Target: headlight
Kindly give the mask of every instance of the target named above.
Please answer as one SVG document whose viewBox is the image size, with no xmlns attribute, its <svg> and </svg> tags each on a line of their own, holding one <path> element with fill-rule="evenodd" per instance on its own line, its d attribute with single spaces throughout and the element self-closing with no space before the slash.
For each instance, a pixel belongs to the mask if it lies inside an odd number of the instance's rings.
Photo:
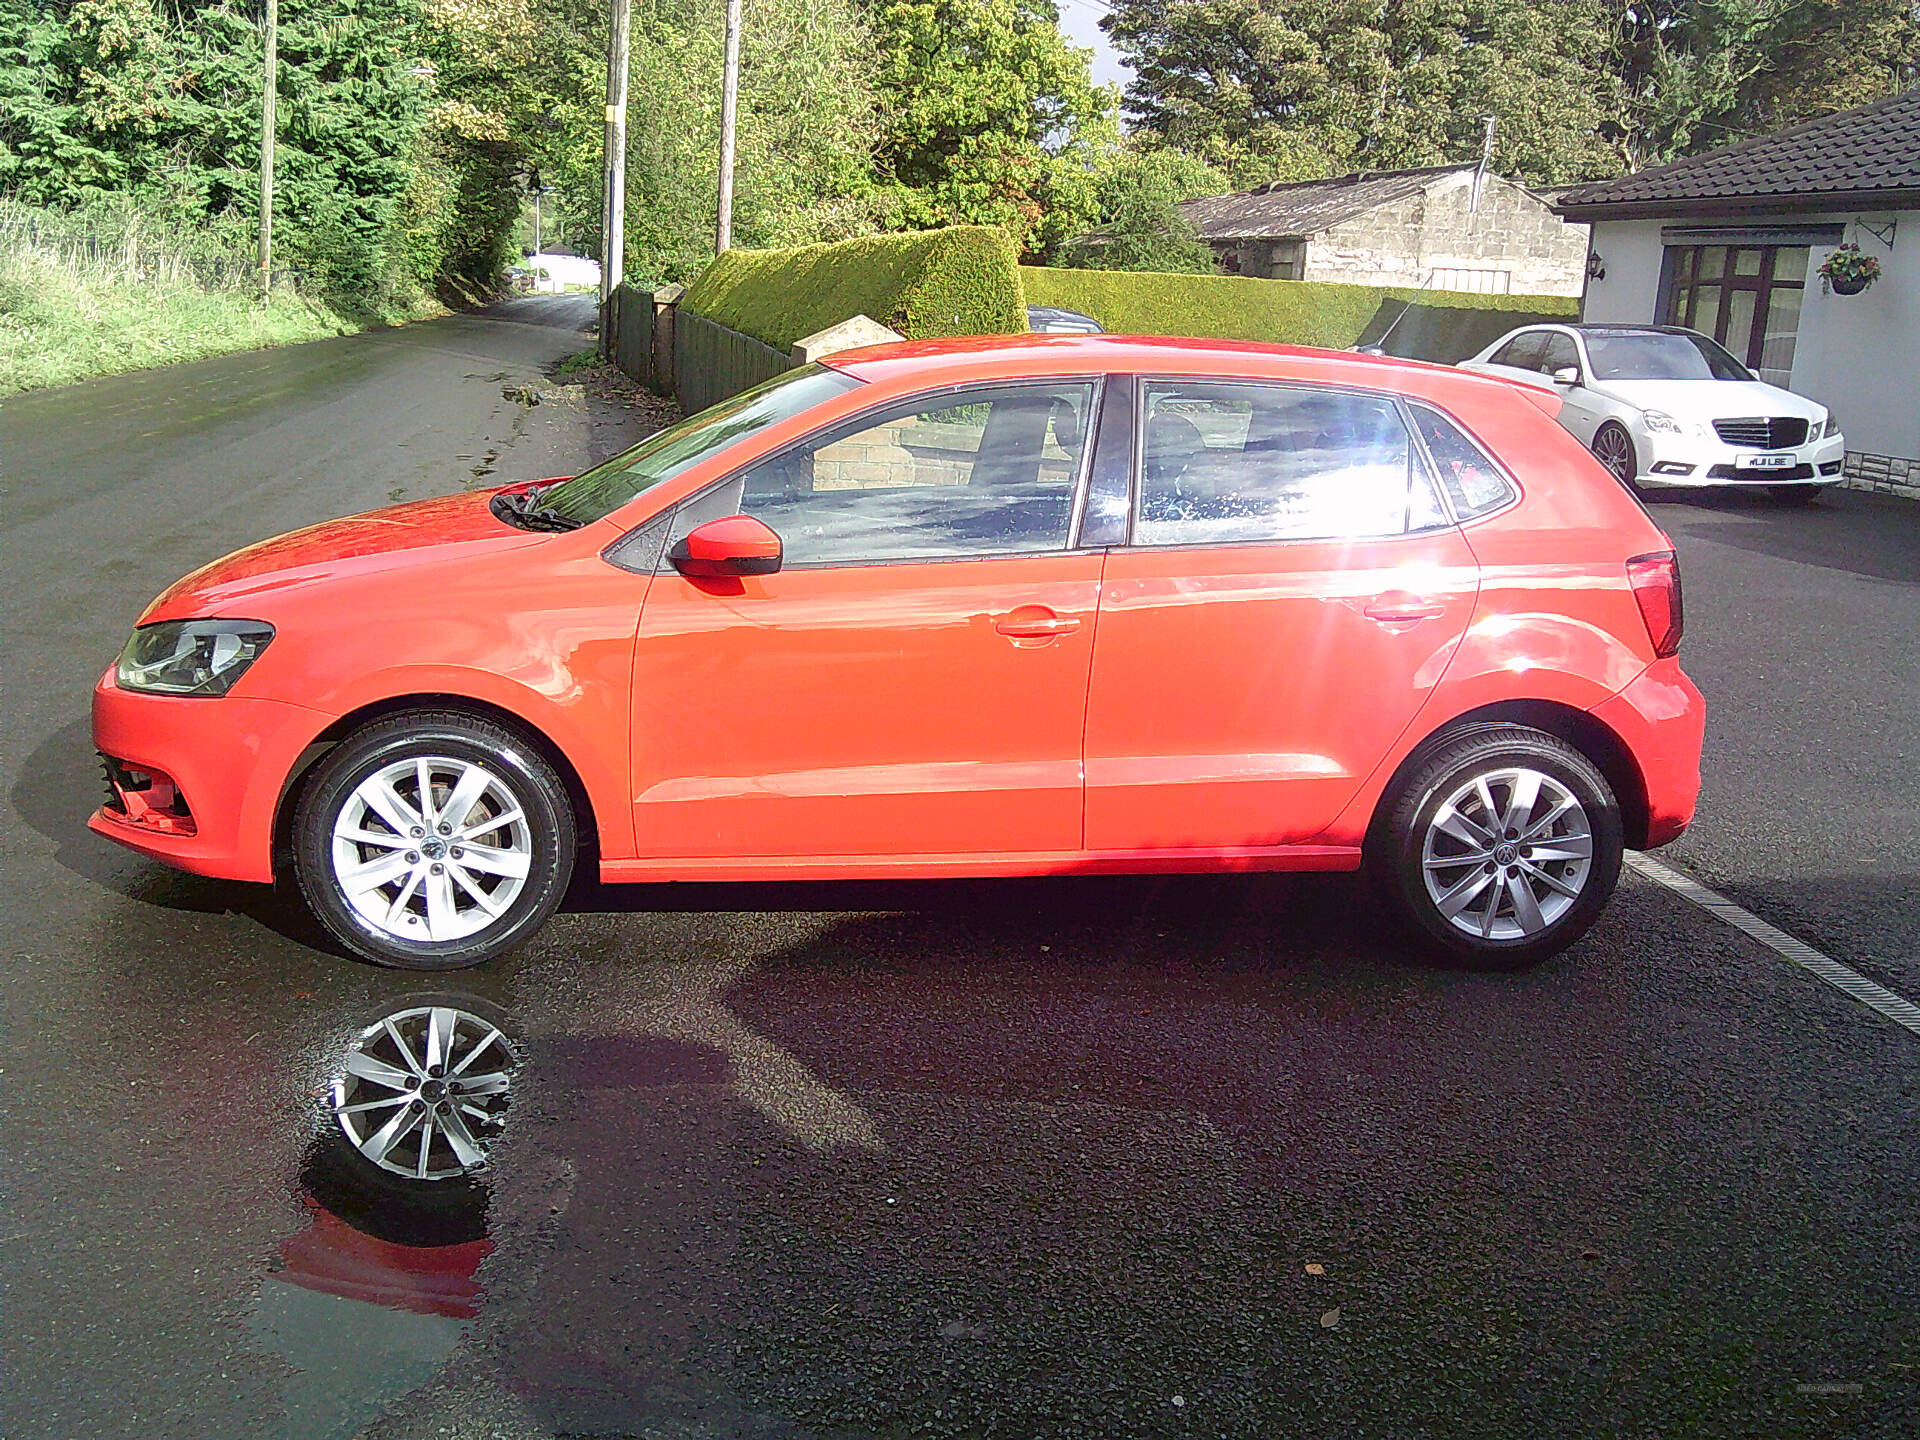
<svg viewBox="0 0 1920 1440">
<path fill-rule="evenodd" d="M 1661 411 L 1649 409 L 1643 412 L 1642 417 L 1646 429 L 1651 433 L 1678 434 L 1685 433 L 1685 427 L 1671 415 Z"/>
<path fill-rule="evenodd" d="M 1840 424 L 1836 416 L 1829 414 L 1817 438 L 1834 438 L 1841 434 Z"/>
<path fill-rule="evenodd" d="M 202 619 L 159 623 L 137 628 L 118 660 L 116 684 L 124 690 L 173 695 L 214 697 L 224 695 L 264 650 L 275 634 L 272 625 L 250 620 Z"/>
</svg>

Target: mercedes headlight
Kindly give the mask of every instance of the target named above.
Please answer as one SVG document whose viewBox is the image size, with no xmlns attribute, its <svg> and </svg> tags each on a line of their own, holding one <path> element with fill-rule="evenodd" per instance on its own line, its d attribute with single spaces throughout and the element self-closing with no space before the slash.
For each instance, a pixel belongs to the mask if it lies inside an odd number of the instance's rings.
<svg viewBox="0 0 1920 1440">
<path fill-rule="evenodd" d="M 1665 412 L 1654 409 L 1644 410 L 1642 416 L 1643 424 L 1650 433 L 1679 435 L 1685 433 L 1685 427 L 1676 418 Z"/>
<path fill-rule="evenodd" d="M 252 620 L 201 619 L 158 623 L 137 628 L 118 659 L 116 685 L 130 691 L 181 696 L 212 697 L 223 696 L 264 650 L 275 634 L 272 625 Z"/>
<path fill-rule="evenodd" d="M 1818 438 L 1833 438 L 1839 436 L 1841 432 L 1840 424 L 1836 416 L 1830 413 L 1826 419 L 1825 423 L 1819 433 Z"/>
</svg>

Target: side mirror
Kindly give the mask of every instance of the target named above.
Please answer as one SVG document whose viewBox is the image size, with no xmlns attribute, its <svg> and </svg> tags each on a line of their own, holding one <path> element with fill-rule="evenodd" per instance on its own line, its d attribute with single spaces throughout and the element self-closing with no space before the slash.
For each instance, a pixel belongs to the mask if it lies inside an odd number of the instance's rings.
<svg viewBox="0 0 1920 1440">
<path fill-rule="evenodd" d="M 1580 382 L 1580 372 L 1578 366 L 1564 366 L 1556 369 L 1552 373 L 1551 378 L 1555 384 L 1569 387 L 1578 386 Z"/>
<path fill-rule="evenodd" d="M 760 520 L 742 514 L 712 520 L 699 526 L 671 547 L 667 558 L 680 573 L 691 578 L 725 578 L 776 573 L 782 568 L 783 546 L 779 535 Z"/>
</svg>

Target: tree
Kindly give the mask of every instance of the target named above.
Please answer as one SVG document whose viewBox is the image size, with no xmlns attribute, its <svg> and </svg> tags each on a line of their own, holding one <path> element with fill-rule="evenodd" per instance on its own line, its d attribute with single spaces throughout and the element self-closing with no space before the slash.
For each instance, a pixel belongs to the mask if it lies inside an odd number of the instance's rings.
<svg viewBox="0 0 1920 1440">
<path fill-rule="evenodd" d="M 1124 105 L 1139 128 L 1230 168 L 1238 180 L 1301 178 L 1349 168 L 1395 168 L 1477 159 L 1484 114 L 1500 120 L 1495 162 L 1503 171 L 1545 182 L 1604 175 L 1618 164 L 1597 132 L 1607 110 L 1608 87 L 1588 58 L 1605 47 L 1604 13 L 1598 0 L 1115 0 L 1102 26 L 1137 71 Z"/>
<path fill-rule="evenodd" d="M 878 130 L 871 53 L 859 0 L 749 0 L 743 37 L 734 220 L 735 244 L 748 248 L 799 244 L 868 232 L 877 226 L 873 151 Z M 689 277 L 711 258 L 714 237 L 724 0 L 636 0 L 631 23 L 626 271 L 637 283 Z M 598 237 L 601 184 L 600 157 L 605 77 L 605 7 L 601 0 L 534 0 L 538 32 L 527 53 L 529 83 L 541 106 L 526 117 L 528 160 L 549 185 L 571 235 Z"/>
<path fill-rule="evenodd" d="M 1619 106 L 1611 131 L 1630 168 L 1660 163 L 1869 102 L 1907 88 L 1920 79 L 1920 17 L 1910 0 L 1608 0 L 1610 43 L 1600 61 L 1618 83 Z"/>
<path fill-rule="evenodd" d="M 1092 84 L 1089 52 L 1073 47 L 1061 34 L 1053 0 L 867 0 L 882 132 L 874 156 L 882 186 L 883 221 L 895 229 L 955 223 L 1000 223 L 1024 249 L 1041 252 L 1078 227 L 1075 202 L 1084 198 L 1091 168 L 1087 151 L 1113 138 L 1112 93 Z"/>
<path fill-rule="evenodd" d="M 1130 145 L 1115 148 L 1107 157 L 1095 190 L 1096 228 L 1063 244 L 1051 262 L 1071 268 L 1207 273 L 1215 269 L 1212 251 L 1177 207 L 1181 201 L 1224 191 L 1225 177 L 1213 167 L 1183 151 Z"/>
</svg>

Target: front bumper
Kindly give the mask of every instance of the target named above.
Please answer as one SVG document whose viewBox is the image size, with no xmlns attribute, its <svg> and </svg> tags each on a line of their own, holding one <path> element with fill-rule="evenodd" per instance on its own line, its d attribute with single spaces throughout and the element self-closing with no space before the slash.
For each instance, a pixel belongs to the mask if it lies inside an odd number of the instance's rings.
<svg viewBox="0 0 1920 1440">
<path fill-rule="evenodd" d="M 1644 487 L 1708 487 L 1795 484 L 1834 484 L 1840 480 L 1844 469 L 1845 439 L 1840 435 L 1781 450 L 1760 450 L 1750 447 L 1728 445 L 1711 435 L 1638 432 L 1634 437 L 1639 470 L 1638 483 Z M 1755 465 L 1755 460 L 1761 457 L 1785 457 L 1785 464 Z"/>
<path fill-rule="evenodd" d="M 112 767 L 152 775 L 169 804 L 151 809 L 139 803 L 101 806 L 87 822 L 94 832 L 177 868 L 206 876 L 264 883 L 273 880 L 272 848 L 275 811 L 298 757 L 333 718 L 287 702 L 233 696 L 205 699 L 150 695 L 119 689 L 111 667 L 94 690 L 92 709 L 93 742 Z"/>
<path fill-rule="evenodd" d="M 1647 832 L 1642 849 L 1654 849 L 1675 839 L 1688 827 L 1694 815 L 1700 787 L 1700 763 L 1705 727 L 1705 700 L 1673 657 L 1657 661 L 1617 695 L 1591 712 L 1619 736 L 1638 765 L 1645 789 Z"/>
</svg>

